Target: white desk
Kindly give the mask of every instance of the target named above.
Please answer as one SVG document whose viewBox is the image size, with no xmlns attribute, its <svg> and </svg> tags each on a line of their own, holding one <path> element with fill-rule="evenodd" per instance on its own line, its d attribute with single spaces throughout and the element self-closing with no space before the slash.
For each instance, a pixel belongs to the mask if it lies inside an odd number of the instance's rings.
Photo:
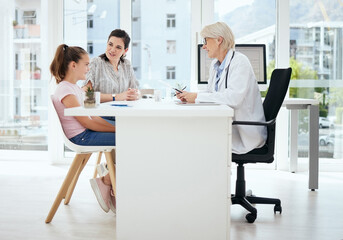
<svg viewBox="0 0 343 240">
<path fill-rule="evenodd" d="M 290 172 L 297 172 L 298 145 L 298 110 L 303 109 L 309 109 L 309 186 L 308 188 L 312 190 L 318 189 L 318 182 L 319 160 L 319 147 L 318 143 L 319 139 L 319 101 L 312 99 L 290 98 L 286 98 L 283 103 L 283 106 L 290 110 Z"/>
<path fill-rule="evenodd" d="M 182 106 L 171 103 L 161 102 L 157 103 L 147 100 L 141 100 L 136 102 L 128 102 L 133 107 L 115 107 L 104 104 L 94 109 L 74 108 L 65 110 L 65 114 L 71 116 L 116 116 L 116 146 L 117 208 L 116 231 L 118 240 L 187 240 L 191 239 L 204 240 L 214 239 L 219 240 L 229 240 L 231 194 L 230 190 L 231 144 L 231 127 L 233 110 L 226 106 Z"/>
</svg>

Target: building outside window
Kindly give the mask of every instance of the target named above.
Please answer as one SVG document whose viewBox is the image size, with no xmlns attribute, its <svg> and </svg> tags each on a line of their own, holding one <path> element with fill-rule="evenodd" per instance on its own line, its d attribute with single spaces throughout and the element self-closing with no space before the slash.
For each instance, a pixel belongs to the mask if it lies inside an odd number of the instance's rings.
<svg viewBox="0 0 343 240">
<path fill-rule="evenodd" d="M 1 47 L 1 53 L 5 56 L 0 62 L 1 67 L 0 88 L 0 150 L 47 150 L 47 133 L 48 111 L 46 98 L 48 100 L 48 85 L 49 81 L 46 74 L 43 78 L 41 75 L 41 70 L 43 63 L 49 61 L 41 51 L 44 40 L 41 33 L 41 24 L 44 24 L 45 19 L 41 19 L 41 0 L 24 1 L 14 0 L 5 2 L 5 9 L 11 9 L 8 13 L 1 16 L 0 18 L 2 29 L 2 39 L 9 43 Z M 4 19 L 13 19 L 12 23 L 5 22 Z"/>
<path fill-rule="evenodd" d="M 343 43 L 343 16 L 340 14 L 342 7 L 337 1 L 322 1 L 314 3 L 300 0 L 290 0 L 290 65 L 293 70 L 289 93 L 289 97 L 317 99 L 320 103 L 320 119 L 326 118 L 330 124 L 319 131 L 319 140 L 327 139 L 326 143 L 319 146 L 320 161 L 343 160 L 343 103 L 342 99 L 343 91 Z M 216 20 L 224 21 L 231 27 L 236 38 L 236 43 L 266 43 L 267 55 L 268 79 L 275 66 L 275 15 L 271 14 L 252 23 L 248 19 L 252 15 L 260 15 L 264 12 L 275 13 L 275 1 L 270 0 L 271 5 L 263 4 L 258 4 L 258 0 L 250 0 L 240 6 L 234 1 L 215 0 L 215 12 Z M 308 113 L 305 109 L 299 113 L 299 130 L 298 141 L 299 157 L 308 157 Z M 250 12 L 250 16 L 243 16 L 241 12 Z"/>
<path fill-rule="evenodd" d="M 295 42 L 296 46 L 296 50 L 291 57 L 291 66 L 296 71 L 290 84 L 290 96 L 295 98 L 299 97 L 315 99 L 319 101 L 320 115 L 319 123 L 322 127 L 319 133 L 319 154 L 321 163 L 331 163 L 336 160 L 341 161 L 343 157 L 343 101 L 341 96 L 343 95 L 343 31 L 343 17 L 340 13 L 343 7 L 337 1 L 321 1 L 313 3 L 299 0 L 290 0 L 290 40 Z M 308 119 L 307 112 L 305 111 L 299 114 L 299 121 L 304 124 L 299 125 L 299 155 L 306 157 L 308 154 L 308 132 L 307 125 Z M 296 29 L 298 34 L 294 34 Z M 323 124 L 324 121 L 329 124 Z"/>
<path fill-rule="evenodd" d="M 140 83 L 140 88 L 145 88 L 162 89 L 162 98 L 166 87 L 160 83 L 161 80 L 168 80 L 171 85 L 176 87 L 179 85 L 186 86 L 190 86 L 191 76 L 191 50 L 196 47 L 191 45 L 191 41 L 184 39 L 191 39 L 192 35 L 191 22 L 191 0 L 162 1 L 146 0 L 136 0 L 131 2 L 132 18 L 137 18 L 138 20 L 132 23 L 132 41 L 135 45 L 131 48 L 132 54 L 132 60 L 133 68 L 136 69 L 135 74 Z M 167 70 L 167 66 L 173 67 L 175 70 Z M 176 24 L 176 21 L 182 22 L 184 24 Z M 156 14 L 156 6 L 160 14 Z M 163 44 L 163 49 L 161 49 L 161 41 Z M 178 42 L 183 43 L 176 46 Z M 167 25 L 160 24 L 161 22 Z"/>
</svg>

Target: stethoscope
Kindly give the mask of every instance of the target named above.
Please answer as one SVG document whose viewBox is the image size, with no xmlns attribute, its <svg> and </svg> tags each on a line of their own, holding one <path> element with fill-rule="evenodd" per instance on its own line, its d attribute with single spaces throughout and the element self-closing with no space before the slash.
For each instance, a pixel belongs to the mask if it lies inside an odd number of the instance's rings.
<svg viewBox="0 0 343 240">
<path fill-rule="evenodd" d="M 227 87 L 227 80 L 230 66 L 233 58 L 235 54 L 235 51 L 233 51 L 232 58 L 231 56 L 230 62 L 227 68 L 226 76 L 225 80 L 226 78 L 225 83 L 225 90 Z M 216 83 L 217 86 L 220 80 L 220 78 L 219 78 Z"/>
</svg>

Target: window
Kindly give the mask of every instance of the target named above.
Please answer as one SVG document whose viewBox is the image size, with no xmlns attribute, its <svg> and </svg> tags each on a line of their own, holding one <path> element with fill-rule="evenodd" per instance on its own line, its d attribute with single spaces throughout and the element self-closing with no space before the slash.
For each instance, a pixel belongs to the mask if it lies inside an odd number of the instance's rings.
<svg viewBox="0 0 343 240">
<path fill-rule="evenodd" d="M 170 54 L 175 54 L 176 52 L 176 41 L 174 40 L 167 40 L 167 53 Z"/>
<path fill-rule="evenodd" d="M 175 28 L 176 25 L 176 21 L 175 14 L 167 14 L 167 28 Z"/>
<path fill-rule="evenodd" d="M 15 53 L 15 70 L 18 70 L 19 68 L 19 54 L 17 53 Z"/>
<path fill-rule="evenodd" d="M 319 150 L 320 164 L 328 163 L 332 164 L 335 160 L 342 161 L 343 157 L 343 131 L 342 127 L 343 119 L 343 100 L 341 96 L 343 95 L 343 48 L 342 44 L 343 34 L 343 16 L 334 13 L 339 9 L 343 9 L 338 1 L 327 2 L 323 1 L 312 3 L 300 0 L 290 0 L 290 41 L 294 43 L 294 54 L 290 61 L 291 67 L 295 70 L 290 83 L 290 97 L 318 99 L 319 103 L 319 110 L 320 120 L 325 119 L 328 123 L 319 130 Z M 299 125 L 298 144 L 299 156 L 304 157 L 308 157 L 308 129 L 307 124 L 308 120 L 307 111 L 304 111 L 299 114 L 299 121 L 303 123 Z M 320 140 L 324 139 L 330 139 L 330 141 L 324 142 Z"/>
<path fill-rule="evenodd" d="M 173 80 L 177 77 L 176 76 L 175 66 L 167 66 L 166 69 L 166 79 L 169 80 Z"/>
<path fill-rule="evenodd" d="M 18 9 L 15 9 L 15 22 L 18 24 L 19 19 L 18 14 Z"/>
<path fill-rule="evenodd" d="M 119 28 L 119 0 L 103 1 L 95 1 L 91 0 L 83 1 L 68 1 L 64 0 L 64 40 L 66 44 L 80 46 L 88 51 L 91 58 L 101 55 L 105 51 L 108 36 L 112 30 Z"/>
<path fill-rule="evenodd" d="M 275 63 L 275 16 L 276 10 L 275 1 L 269 1 L 268 5 L 262 4 L 253 4 L 258 1 L 254 0 L 239 1 L 233 0 L 214 0 L 215 14 L 215 21 L 222 21 L 228 24 L 232 31 L 235 37 L 235 44 L 266 44 L 266 61 L 268 74 L 266 79 L 270 79 L 272 67 L 269 65 Z M 251 16 L 256 16 L 263 15 L 268 8 L 268 15 L 264 18 L 259 18 L 252 22 L 251 20 Z M 250 13 L 248 14 L 242 14 L 244 13 Z"/>
<path fill-rule="evenodd" d="M 95 1 L 91 0 L 83 1 L 72 1 L 64 0 L 64 27 L 64 42 L 69 45 L 76 45 L 86 49 L 89 54 L 90 59 L 98 56 L 104 53 L 107 45 L 107 39 L 112 30 L 120 28 L 119 22 L 120 18 L 119 6 L 120 0 L 102 1 Z M 74 156 L 67 148 L 62 156 L 68 158 Z"/>
<path fill-rule="evenodd" d="M 33 107 L 31 110 L 32 113 L 36 113 L 38 111 L 36 110 L 37 104 L 37 97 L 35 94 L 33 97 L 33 105 L 32 103 Z"/>
<path fill-rule="evenodd" d="M 93 42 L 88 42 L 87 45 L 87 51 L 89 54 L 93 54 Z"/>
<path fill-rule="evenodd" d="M 19 115 L 19 97 L 15 97 L 15 114 L 18 115 Z"/>
<path fill-rule="evenodd" d="M 0 150 L 47 150 L 48 116 L 48 86 L 50 75 L 47 70 L 42 78 L 40 68 L 48 69 L 48 60 L 46 54 L 41 52 L 47 42 L 46 35 L 40 34 L 41 30 L 48 28 L 44 25 L 47 21 L 38 13 L 47 11 L 47 9 L 41 9 L 43 5 L 40 0 L 35 1 L 7 1 L 3 2 L 4 6 L 1 6 L 9 10 L 2 13 L 0 17 L 2 23 L 8 22 L 7 26 L 4 25 L 2 33 L 7 43 L 6 46 L 0 47 L 4 57 L 0 61 L 0 73 L 1 71 L 0 83 Z M 5 19 L 11 19 L 15 21 L 9 22 Z"/>
<path fill-rule="evenodd" d="M 131 38 L 133 43 L 138 43 L 137 46 L 131 44 L 132 62 L 133 68 L 136 69 L 135 75 L 140 84 L 141 88 L 162 89 L 162 97 L 165 96 L 165 87 L 160 80 L 170 80 L 170 84 L 176 87 L 180 86 L 191 86 L 191 52 L 193 48 L 191 38 L 192 40 L 191 17 L 191 4 L 194 4 L 192 0 L 159 1 L 159 6 L 158 10 L 160 14 L 156 14 L 155 2 L 151 1 L 131 1 L 132 5 L 132 18 L 139 18 L 138 22 L 132 22 L 132 34 Z M 176 24 L 176 15 L 183 24 Z M 183 42 L 177 46 L 176 50 L 176 43 Z M 161 50 L 161 42 L 163 42 Z M 183 7 L 177 7 L 178 5 Z"/>
<path fill-rule="evenodd" d="M 24 11 L 23 14 L 23 18 L 24 24 L 36 24 L 36 11 Z"/>
<path fill-rule="evenodd" d="M 93 28 L 93 15 L 89 14 L 87 17 L 87 28 Z"/>
</svg>

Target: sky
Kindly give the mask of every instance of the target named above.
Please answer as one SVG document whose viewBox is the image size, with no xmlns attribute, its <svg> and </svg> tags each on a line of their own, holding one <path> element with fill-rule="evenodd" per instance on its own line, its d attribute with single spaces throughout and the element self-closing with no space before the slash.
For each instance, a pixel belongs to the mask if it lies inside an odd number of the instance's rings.
<svg viewBox="0 0 343 240">
<path fill-rule="evenodd" d="M 219 16 L 219 17 L 234 10 L 239 7 L 246 5 L 252 4 L 255 1 L 253 0 L 215 0 L 215 11 L 218 12 Z"/>
</svg>

